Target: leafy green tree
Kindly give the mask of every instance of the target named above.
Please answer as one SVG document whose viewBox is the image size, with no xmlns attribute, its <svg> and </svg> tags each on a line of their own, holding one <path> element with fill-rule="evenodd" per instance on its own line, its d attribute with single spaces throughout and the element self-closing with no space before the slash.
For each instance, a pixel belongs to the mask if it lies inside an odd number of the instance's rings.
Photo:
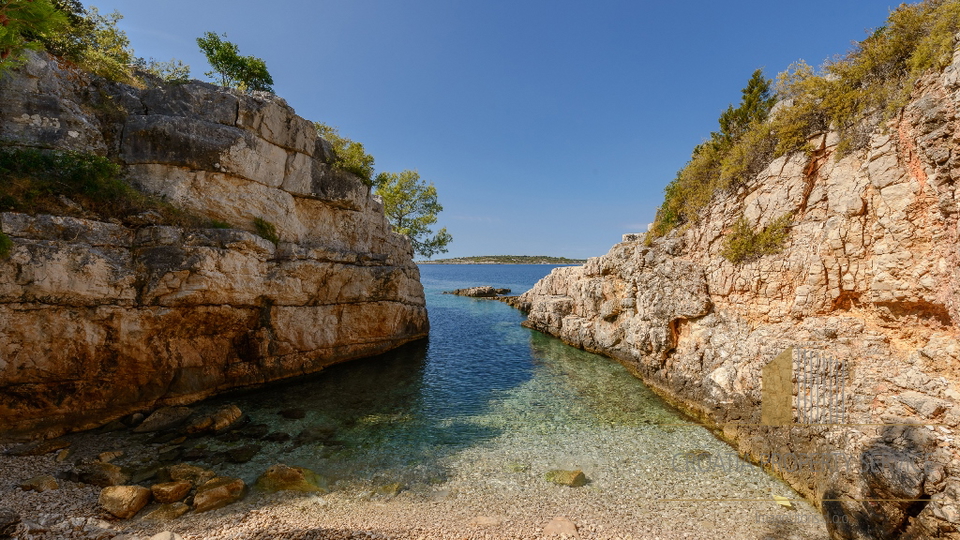
<svg viewBox="0 0 960 540">
<path fill-rule="evenodd" d="M 408 236 L 412 242 L 415 253 L 430 259 L 434 254 L 447 252 L 446 246 L 452 241 L 452 236 L 442 227 L 435 235 L 430 228 L 437 220 L 437 214 L 443 209 L 437 200 L 437 192 L 434 184 L 427 185 L 421 180 L 417 171 L 406 170 L 399 173 L 379 173 L 375 181 L 375 193 L 383 199 L 385 213 L 395 232 Z"/>
<path fill-rule="evenodd" d="M 63 31 L 68 25 L 67 17 L 48 0 L 8 0 L 0 4 L 0 73 L 21 64 L 23 51 L 29 49 L 40 49 L 44 46 L 41 40 Z"/>
<path fill-rule="evenodd" d="M 352 173 L 358 176 L 368 185 L 373 185 L 374 159 L 371 155 L 367 154 L 362 144 L 341 135 L 337 128 L 320 122 L 313 122 L 319 136 L 330 142 L 336 155 L 333 166 Z"/>
<path fill-rule="evenodd" d="M 204 74 L 209 77 L 216 78 L 219 85 L 237 88 L 245 92 L 260 91 L 272 92 L 273 79 L 269 73 L 263 60 L 253 56 L 241 56 L 237 45 L 223 39 L 214 32 L 206 32 L 203 37 L 197 38 L 197 43 L 206 57 L 213 70 Z M 227 38 L 226 34 L 222 34 L 222 38 Z"/>
</svg>

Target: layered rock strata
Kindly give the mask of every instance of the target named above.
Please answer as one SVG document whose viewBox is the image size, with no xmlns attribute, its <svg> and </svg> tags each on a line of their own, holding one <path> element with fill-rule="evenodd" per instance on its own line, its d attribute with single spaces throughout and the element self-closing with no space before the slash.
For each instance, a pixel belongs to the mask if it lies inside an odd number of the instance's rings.
<svg viewBox="0 0 960 540">
<path fill-rule="evenodd" d="M 204 83 L 168 84 L 156 82 L 141 89 L 99 81 L 45 56 L 33 55 L 25 67 L 0 79 L 0 139 L 7 144 L 97 153 L 118 159 L 133 184 L 177 206 L 229 225 L 230 229 L 187 229 L 158 225 L 129 227 L 95 218 L 0 213 L 0 230 L 14 241 L 11 255 L 0 261 L 0 424 L 3 437 L 48 434 L 91 427 L 137 410 L 194 401 L 221 391 L 314 372 L 336 362 L 377 354 L 427 335 L 428 327 L 423 291 L 408 239 L 392 232 L 380 202 L 358 178 L 335 167 L 331 145 L 279 98 L 267 94 L 249 95 Z M 274 226 L 279 240 L 276 244 L 252 233 L 256 218 Z"/>
<path fill-rule="evenodd" d="M 527 326 L 557 336 L 572 345 L 618 358 L 665 396 L 721 432 L 741 453 L 766 462 L 798 490 L 819 502 L 835 538 L 957 538 L 960 525 L 960 446 L 955 438 L 960 426 L 960 255 L 957 181 L 960 177 L 960 55 L 944 72 L 922 80 L 899 118 L 873 133 L 865 149 L 837 158 L 835 136 L 827 133 L 813 140 L 817 152 L 780 157 L 734 194 L 719 195 L 693 227 L 646 245 L 643 235 L 628 235 L 605 255 L 578 267 L 558 268 L 520 298 L 521 307 L 530 311 Z M 758 228 L 788 213 L 794 218 L 783 252 L 737 266 L 720 255 L 724 238 L 741 215 Z M 775 383 L 763 369 L 786 351 L 789 426 L 769 422 L 763 413 L 763 385 Z M 810 408 L 811 395 L 803 386 L 812 353 L 847 371 L 832 374 L 844 383 L 833 388 L 837 403 Z M 821 380 L 812 392 L 821 391 L 830 378 Z"/>
</svg>

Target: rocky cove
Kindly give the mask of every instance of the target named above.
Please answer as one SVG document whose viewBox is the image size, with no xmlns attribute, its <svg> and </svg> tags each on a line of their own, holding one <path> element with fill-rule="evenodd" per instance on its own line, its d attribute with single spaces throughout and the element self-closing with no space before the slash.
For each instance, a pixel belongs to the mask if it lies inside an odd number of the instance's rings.
<svg viewBox="0 0 960 540">
<path fill-rule="evenodd" d="M 104 81 L 46 55 L 31 53 L 25 66 L 0 80 L 0 137 L 6 146 L 87 153 L 115 159 L 135 188 L 217 226 L 179 227 L 149 212 L 111 220 L 68 200 L 69 215 L 0 211 L 0 229 L 13 245 L 0 264 L 0 498 L 0 533 L 26 538 L 440 538 L 534 538 L 559 534 L 591 538 L 674 537 L 694 531 L 701 538 L 955 538 L 959 522 L 957 459 L 958 408 L 956 144 L 960 59 L 920 80 L 899 116 L 867 134 L 868 145 L 849 154 L 839 152 L 840 134 L 827 129 L 808 140 L 811 151 L 786 154 L 706 206 L 701 220 L 665 235 L 629 234 L 605 256 L 519 280 L 469 272 L 451 278 L 441 266 L 417 268 L 409 239 L 393 232 L 368 184 L 334 165 L 332 146 L 280 98 L 194 82 L 174 84 L 150 80 L 142 88 Z M 781 252 L 738 264 L 722 255 L 724 239 L 741 219 L 761 228 L 789 214 L 791 231 Z M 445 288 L 481 298 L 530 289 L 507 303 L 528 313 L 527 321 L 499 302 L 440 295 Z M 435 338 L 427 342 L 429 301 Z M 841 402 L 809 401 L 834 392 Z"/>
</svg>

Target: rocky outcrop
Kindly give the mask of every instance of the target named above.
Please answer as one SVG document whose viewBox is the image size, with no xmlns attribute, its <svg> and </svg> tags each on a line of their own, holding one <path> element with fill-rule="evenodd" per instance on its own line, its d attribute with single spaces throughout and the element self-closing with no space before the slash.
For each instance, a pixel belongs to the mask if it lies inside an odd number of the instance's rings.
<svg viewBox="0 0 960 540">
<path fill-rule="evenodd" d="M 944 72 L 923 79 L 900 117 L 872 135 L 868 148 L 837 159 L 835 135 L 825 134 L 812 141 L 818 152 L 780 157 L 736 193 L 717 196 L 695 226 L 646 246 L 642 236 L 630 235 L 606 254 L 578 267 L 558 268 L 520 298 L 520 307 L 529 311 L 528 326 L 556 336 L 573 345 L 617 358 L 662 394 L 719 431 L 744 454 L 766 461 L 795 488 L 818 501 L 836 538 L 956 538 L 960 527 L 960 446 L 955 438 L 960 426 L 960 255 L 958 251 L 958 180 L 960 176 L 960 54 Z M 794 218 L 784 252 L 737 266 L 720 255 L 724 237 L 741 215 L 758 228 L 790 212 Z M 841 425 L 824 417 L 829 411 L 806 407 L 807 392 L 798 392 L 804 350 L 845 364 Z M 767 422 L 762 412 L 764 367 L 787 350 L 787 371 L 793 361 L 792 398 L 793 425 L 785 426 Z"/>
<path fill-rule="evenodd" d="M 45 56 L 33 55 L 25 67 L 0 79 L 0 140 L 10 144 L 97 153 L 118 159 L 134 185 L 181 208 L 230 225 L 230 229 L 185 229 L 146 223 L 131 227 L 97 220 L 96 216 L 73 217 L 0 213 L 0 229 L 14 241 L 11 256 L 0 261 L 0 420 L 4 437 L 89 428 L 141 409 L 192 402 L 220 391 L 313 372 L 340 361 L 377 354 L 428 334 L 423 292 L 408 239 L 391 231 L 380 202 L 359 179 L 334 167 L 331 147 L 310 124 L 274 95 L 249 95 L 199 82 L 131 87 L 99 81 Z M 255 218 L 273 224 L 280 240 L 275 244 L 253 233 Z"/>
<path fill-rule="evenodd" d="M 479 286 L 475 287 L 458 289 L 451 291 L 446 291 L 442 294 L 448 294 L 478 298 L 494 298 L 503 295 L 509 294 L 512 290 L 504 288 L 495 288 L 491 286 Z"/>
</svg>

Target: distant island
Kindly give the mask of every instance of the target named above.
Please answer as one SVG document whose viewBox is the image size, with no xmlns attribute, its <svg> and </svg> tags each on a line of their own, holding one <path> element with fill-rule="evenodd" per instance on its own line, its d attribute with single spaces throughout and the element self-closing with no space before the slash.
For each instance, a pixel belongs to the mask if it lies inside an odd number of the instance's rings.
<svg viewBox="0 0 960 540">
<path fill-rule="evenodd" d="M 481 256 L 415 261 L 419 264 L 545 264 L 562 265 L 566 264 L 573 265 L 582 264 L 587 261 L 583 259 L 571 259 L 563 257 L 539 256 L 528 256 L 498 255 L 496 256 Z"/>
</svg>

